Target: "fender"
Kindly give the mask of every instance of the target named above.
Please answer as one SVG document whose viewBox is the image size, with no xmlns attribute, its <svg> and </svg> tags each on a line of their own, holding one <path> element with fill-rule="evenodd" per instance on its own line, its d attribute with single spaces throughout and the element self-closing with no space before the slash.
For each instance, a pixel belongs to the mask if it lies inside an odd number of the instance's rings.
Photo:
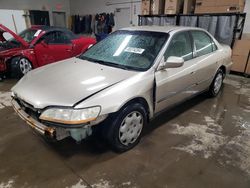
<svg viewBox="0 0 250 188">
<path fill-rule="evenodd" d="M 39 67 L 39 65 L 38 65 L 34 50 L 32 49 L 24 49 L 26 50 L 22 50 L 20 55 L 23 57 L 27 58 L 32 64 L 32 67 L 33 69 Z"/>
<path fill-rule="evenodd" d="M 76 108 L 86 108 L 90 106 L 96 106 L 97 104 L 101 106 L 102 107 L 101 114 L 99 115 L 104 115 L 116 112 L 118 111 L 125 105 L 130 101 L 133 100 L 140 98 L 140 99 L 144 99 L 147 103 L 149 110 L 149 118 L 150 120 L 153 116 L 154 112 L 153 107 L 153 91 L 154 79 L 154 75 L 152 74 L 147 75 L 145 72 L 141 72 L 141 73 L 122 81 L 103 90 L 88 98 L 74 106 Z M 138 90 L 142 84 L 146 85 L 144 89 L 142 90 Z M 144 80 L 141 80 L 140 77 L 144 77 Z"/>
<path fill-rule="evenodd" d="M 12 60 L 19 57 L 24 57 L 28 59 L 32 64 L 33 69 L 34 68 L 37 68 L 38 66 L 37 62 L 33 49 L 24 49 L 20 51 L 17 51 L 10 56 L 6 58 L 6 62 L 12 63 L 11 62 Z"/>
</svg>

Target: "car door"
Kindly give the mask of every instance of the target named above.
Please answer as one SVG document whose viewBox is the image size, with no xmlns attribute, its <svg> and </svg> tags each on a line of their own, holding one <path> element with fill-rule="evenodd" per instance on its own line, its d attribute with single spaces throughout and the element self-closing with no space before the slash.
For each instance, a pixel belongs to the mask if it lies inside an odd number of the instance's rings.
<svg viewBox="0 0 250 188">
<path fill-rule="evenodd" d="M 65 59 L 72 57 L 72 53 L 73 47 L 71 41 L 68 36 L 64 33 L 60 31 L 54 31 L 44 35 L 38 42 L 35 46 L 34 49 L 37 59 L 39 66 L 45 65 L 51 63 Z"/>
<path fill-rule="evenodd" d="M 194 31 L 190 31 L 190 33 L 192 37 L 194 45 L 194 55 L 196 62 L 195 71 L 194 69 L 194 74 L 196 81 L 195 89 L 198 91 L 201 91 L 208 88 L 210 84 L 214 77 L 218 67 L 218 64 L 220 60 L 215 54 L 218 53 L 217 47 L 214 42 L 212 38 L 205 32 L 200 30 L 192 30 Z"/>
<path fill-rule="evenodd" d="M 155 111 L 156 113 L 188 97 L 194 93 L 193 89 L 195 82 L 194 71 L 195 67 L 195 61 L 193 58 L 193 50 L 192 41 L 188 31 L 178 33 L 173 36 L 165 53 L 164 54 L 164 62 L 171 56 L 182 57 L 185 61 L 183 67 L 173 68 L 168 68 L 164 70 L 160 70 L 156 71 L 155 75 L 156 89 L 155 98 L 156 96 Z"/>
</svg>

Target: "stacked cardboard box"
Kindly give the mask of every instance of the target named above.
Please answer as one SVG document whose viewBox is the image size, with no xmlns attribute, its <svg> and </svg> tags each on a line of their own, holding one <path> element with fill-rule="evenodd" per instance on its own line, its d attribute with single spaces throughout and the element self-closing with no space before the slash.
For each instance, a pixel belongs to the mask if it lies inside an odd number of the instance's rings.
<svg viewBox="0 0 250 188">
<path fill-rule="evenodd" d="M 142 14 L 143 15 L 149 15 L 150 13 L 150 0 L 142 0 L 141 8 Z"/>
<path fill-rule="evenodd" d="M 197 1 L 193 0 L 185 0 L 184 3 L 183 14 L 193 14 L 195 9 L 195 2 Z"/>
<path fill-rule="evenodd" d="M 184 0 L 142 0 L 142 1 L 141 7 L 142 15 L 152 15 L 169 14 L 175 14 L 182 13 Z M 186 6 L 185 4 L 185 9 L 186 13 L 192 13 L 193 8 L 194 9 L 192 5 L 195 0 L 185 0 Z"/>
<path fill-rule="evenodd" d="M 250 40 L 246 39 L 241 39 L 243 40 L 236 40 L 234 45 L 233 50 L 232 57 L 233 65 L 231 70 L 243 73 L 250 74 L 250 64 L 249 60 L 250 46 Z"/>
<path fill-rule="evenodd" d="M 250 75 L 250 58 L 249 58 L 247 66 L 246 71 L 245 73 L 249 75 Z"/>
<path fill-rule="evenodd" d="M 195 13 L 219 13 L 236 12 L 244 12 L 245 0 L 196 0 Z"/>
<path fill-rule="evenodd" d="M 151 12 L 150 10 L 151 14 L 156 15 L 163 14 L 164 7 L 163 9 L 164 5 L 164 0 L 151 0 Z"/>
<path fill-rule="evenodd" d="M 246 74 L 250 75 L 250 46 L 249 48 L 250 44 L 250 33 L 244 33 L 242 36 L 242 40 L 244 40 L 248 42 L 249 46 L 248 45 L 249 49 L 249 55 L 247 65 L 245 72 Z"/>
<path fill-rule="evenodd" d="M 159 15 L 164 13 L 164 2 L 166 1 L 162 0 L 142 0 L 141 8 L 142 12 L 142 15 Z"/>
<path fill-rule="evenodd" d="M 183 2 L 185 1 L 181 0 L 165 0 L 165 8 L 164 13 L 167 14 L 175 14 L 182 13 L 183 7 Z"/>
<path fill-rule="evenodd" d="M 141 8 L 142 12 L 142 15 L 148 15 L 153 14 L 151 15 L 168 14 L 176 14 L 180 13 L 189 14 L 194 12 L 194 3 L 195 5 L 195 13 L 217 13 L 238 12 L 244 12 L 245 0 L 196 0 L 196 4 L 194 0 L 146 0 L 142 0 L 142 4 Z M 184 3 L 184 8 L 183 6 Z"/>
<path fill-rule="evenodd" d="M 250 40 L 250 33 L 243 33 L 242 35 L 242 39 Z"/>
</svg>

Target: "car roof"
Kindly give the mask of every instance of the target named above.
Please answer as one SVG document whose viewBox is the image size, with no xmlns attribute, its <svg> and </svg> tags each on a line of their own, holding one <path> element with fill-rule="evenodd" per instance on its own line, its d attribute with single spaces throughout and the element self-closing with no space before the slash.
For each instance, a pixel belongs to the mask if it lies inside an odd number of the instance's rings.
<svg viewBox="0 0 250 188">
<path fill-rule="evenodd" d="M 43 31 L 45 31 L 45 33 L 56 31 L 60 31 L 68 34 L 71 38 L 72 39 L 76 39 L 80 37 L 76 35 L 72 32 L 72 31 L 66 28 L 60 27 L 51 26 L 39 25 L 33 25 L 29 28 L 32 29 L 34 29 L 39 30 L 39 29 Z"/>
<path fill-rule="evenodd" d="M 40 29 L 47 32 L 50 31 L 55 31 L 53 30 L 59 31 L 57 30 L 62 31 L 68 32 L 71 30 L 66 29 L 68 28 L 58 27 L 52 26 L 38 25 L 33 25 L 32 24 L 31 29 Z"/>
<path fill-rule="evenodd" d="M 121 30 L 138 31 L 146 31 L 159 32 L 168 33 L 172 31 L 189 30 L 202 30 L 204 29 L 193 27 L 176 26 L 132 26 L 134 27 L 130 27 L 119 29 Z"/>
</svg>

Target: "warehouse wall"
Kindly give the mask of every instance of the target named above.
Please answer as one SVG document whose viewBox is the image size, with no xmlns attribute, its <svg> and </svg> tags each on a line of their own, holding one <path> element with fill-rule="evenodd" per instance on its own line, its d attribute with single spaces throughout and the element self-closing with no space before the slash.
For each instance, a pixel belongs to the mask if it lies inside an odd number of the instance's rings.
<svg viewBox="0 0 250 188">
<path fill-rule="evenodd" d="M 246 0 L 245 11 L 243 11 L 247 13 L 246 18 L 244 30 L 243 32 L 246 33 L 250 33 L 250 0 Z"/>
<path fill-rule="evenodd" d="M 91 0 L 87 3 L 81 0 L 70 0 L 70 6 L 71 14 L 78 14 L 82 15 L 89 14 L 94 14 L 98 13 L 107 12 L 107 13 L 111 12 L 115 13 L 116 8 L 130 8 L 130 14 L 127 19 L 131 20 L 130 21 L 130 25 L 137 25 L 138 23 L 138 16 L 141 12 L 141 0 Z"/>
<path fill-rule="evenodd" d="M 0 9 L 0 23 L 7 27 L 11 30 L 17 33 L 21 32 L 22 31 L 27 28 L 26 22 L 25 21 L 25 17 L 23 16 L 25 12 L 22 10 L 14 10 L 4 9 Z M 11 37 L 13 37 L 9 34 L 5 33 L 5 38 L 8 39 Z"/>
<path fill-rule="evenodd" d="M 69 0 L 0 0 L 0 9 L 4 9 L 23 10 L 44 10 L 49 11 L 50 17 L 50 21 L 51 25 L 53 25 L 53 21 L 52 12 L 53 11 L 67 12 L 66 13 L 67 18 L 70 14 L 70 5 Z"/>
</svg>

